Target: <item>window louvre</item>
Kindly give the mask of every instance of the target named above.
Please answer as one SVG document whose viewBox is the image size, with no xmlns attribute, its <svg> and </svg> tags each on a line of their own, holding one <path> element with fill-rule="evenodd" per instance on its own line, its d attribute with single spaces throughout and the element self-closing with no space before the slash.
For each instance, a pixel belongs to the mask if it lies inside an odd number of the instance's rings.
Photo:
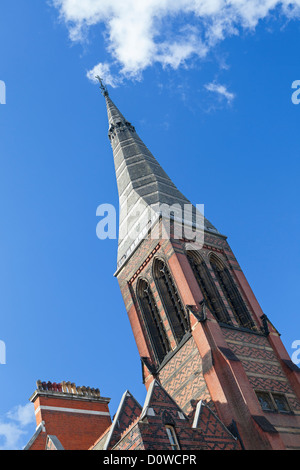
<svg viewBox="0 0 300 470">
<path fill-rule="evenodd" d="M 226 308 L 217 289 L 211 276 L 208 268 L 203 260 L 195 254 L 188 252 L 187 256 L 195 277 L 199 286 L 207 306 L 210 311 L 215 317 L 218 321 L 231 324 L 230 318 L 226 310 Z"/>
<path fill-rule="evenodd" d="M 242 326 L 250 329 L 254 328 L 254 323 L 242 298 L 240 293 L 233 280 L 228 268 L 223 265 L 221 261 L 215 258 L 215 256 L 211 256 L 211 265 L 217 279 L 225 297 L 238 323 Z"/>
<path fill-rule="evenodd" d="M 144 279 L 140 279 L 138 283 L 137 289 L 137 293 L 139 301 L 143 315 L 150 337 L 152 343 L 154 348 L 155 353 L 159 362 L 161 362 L 166 355 L 171 349 L 167 334 L 162 320 L 151 289 L 148 282 Z"/>
<path fill-rule="evenodd" d="M 184 335 L 189 329 L 187 315 L 182 303 L 176 286 L 165 261 L 157 258 L 154 263 L 154 277 L 158 291 L 161 297 L 172 329 L 177 342 L 180 342 Z"/>
</svg>

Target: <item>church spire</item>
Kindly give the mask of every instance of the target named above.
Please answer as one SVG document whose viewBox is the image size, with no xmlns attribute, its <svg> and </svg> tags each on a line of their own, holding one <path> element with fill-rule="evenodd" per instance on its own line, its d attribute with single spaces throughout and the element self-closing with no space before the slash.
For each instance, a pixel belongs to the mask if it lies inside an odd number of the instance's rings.
<svg viewBox="0 0 300 470">
<path fill-rule="evenodd" d="M 96 76 L 100 84 L 100 89 L 102 94 L 105 98 L 107 107 L 107 111 L 109 124 L 110 127 L 117 124 L 117 122 L 124 122 L 126 121 L 124 117 L 119 110 L 112 101 L 109 96 L 109 94 L 106 86 L 104 83 L 102 78 L 98 76 Z"/>
<path fill-rule="evenodd" d="M 138 244 L 147 234 L 150 226 L 162 215 L 162 208 L 168 212 L 168 208 L 172 209 L 171 218 L 169 210 L 169 218 L 177 221 L 182 218 L 183 211 L 190 207 L 193 214 L 190 216 L 191 224 L 195 225 L 195 219 L 196 209 L 190 202 L 177 188 L 139 137 L 134 127 L 123 115 L 112 101 L 102 80 L 99 78 L 101 91 L 105 98 L 106 102 L 109 126 L 108 135 L 112 146 L 115 166 L 120 205 L 118 257 L 118 268 L 124 264 Z M 214 233 L 219 233 L 211 223 L 204 219 L 204 229 Z"/>
</svg>

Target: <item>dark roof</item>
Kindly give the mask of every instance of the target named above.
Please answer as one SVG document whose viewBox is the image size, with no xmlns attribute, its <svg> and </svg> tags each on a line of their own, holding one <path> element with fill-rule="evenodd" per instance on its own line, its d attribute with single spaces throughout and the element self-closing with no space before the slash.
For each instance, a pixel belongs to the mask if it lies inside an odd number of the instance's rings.
<svg viewBox="0 0 300 470">
<path fill-rule="evenodd" d="M 105 95 L 109 124 L 109 136 L 112 144 L 120 204 L 119 233 L 118 260 L 118 268 L 126 261 L 135 248 L 138 242 L 146 236 L 150 225 L 155 224 L 160 215 L 164 215 L 166 219 L 170 219 L 170 208 L 175 209 L 175 213 L 171 212 L 171 217 L 182 225 L 183 214 L 193 226 L 198 226 L 203 232 L 203 225 L 206 231 L 221 235 L 217 230 L 190 202 L 178 189 L 137 134 L 134 127 L 127 121 L 108 95 Z"/>
</svg>

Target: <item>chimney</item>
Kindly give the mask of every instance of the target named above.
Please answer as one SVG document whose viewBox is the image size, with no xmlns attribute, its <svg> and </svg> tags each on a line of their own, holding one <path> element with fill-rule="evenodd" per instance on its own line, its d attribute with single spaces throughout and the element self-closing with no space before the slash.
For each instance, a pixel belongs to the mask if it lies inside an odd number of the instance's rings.
<svg viewBox="0 0 300 470">
<path fill-rule="evenodd" d="M 46 447 L 47 436 L 55 436 L 65 450 L 87 450 L 111 424 L 111 419 L 108 406 L 110 398 L 101 397 L 100 390 L 83 386 L 77 387 L 74 383 L 68 382 L 55 383 L 49 382 L 41 382 L 40 379 L 37 383 L 37 388 L 29 400 L 34 404 L 37 427 L 36 432 L 25 448 L 27 450 L 44 450 Z"/>
</svg>

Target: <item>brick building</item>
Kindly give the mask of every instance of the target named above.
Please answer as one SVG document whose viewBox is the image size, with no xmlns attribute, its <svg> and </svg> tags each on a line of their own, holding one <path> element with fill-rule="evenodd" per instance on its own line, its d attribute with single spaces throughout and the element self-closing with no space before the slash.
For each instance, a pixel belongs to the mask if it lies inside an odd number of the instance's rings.
<svg viewBox="0 0 300 470">
<path fill-rule="evenodd" d="M 38 388 L 30 399 L 35 405 L 38 430 L 25 448 L 113 450 L 160 450 L 165 449 L 198 450 L 228 449 L 267 450 L 300 449 L 300 375 L 298 367 L 294 365 L 283 345 L 278 332 L 261 309 L 228 243 L 226 236 L 218 231 L 179 191 L 138 136 L 133 126 L 123 116 L 110 98 L 106 89 L 101 82 L 101 89 L 106 101 L 109 125 L 109 138 L 112 146 L 120 201 L 120 221 L 116 278 L 119 284 L 141 359 L 143 380 L 147 391 L 146 402 L 141 406 L 127 390 L 124 394 L 116 414 L 111 421 L 108 408 L 109 399 L 101 397 L 100 392 L 71 384 L 38 383 Z"/>
</svg>

